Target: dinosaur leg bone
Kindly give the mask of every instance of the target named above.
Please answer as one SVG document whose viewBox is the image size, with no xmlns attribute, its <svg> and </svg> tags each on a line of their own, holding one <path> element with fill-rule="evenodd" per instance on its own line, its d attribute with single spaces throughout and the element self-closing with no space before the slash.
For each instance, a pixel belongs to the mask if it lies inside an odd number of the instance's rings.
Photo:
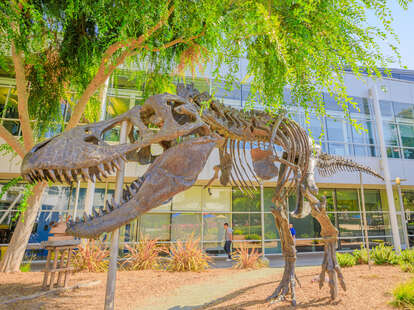
<svg viewBox="0 0 414 310">
<path fill-rule="evenodd" d="M 199 174 L 205 165 L 209 156 L 219 139 L 211 136 L 205 136 L 199 138 L 188 140 L 171 148 L 166 151 L 155 160 L 148 170 L 140 179 L 124 190 L 128 192 L 123 195 L 124 199 L 119 206 L 109 205 L 107 210 L 103 210 L 99 212 L 94 211 L 94 218 L 89 218 L 86 216 L 84 220 L 69 224 L 66 232 L 72 235 L 85 238 L 95 238 L 104 232 L 109 232 L 131 221 L 140 215 L 158 206 L 172 198 L 175 195 L 191 187 L 195 182 Z"/>
<path fill-rule="evenodd" d="M 332 300 L 336 299 L 338 293 L 337 284 L 337 280 L 339 280 L 341 287 L 346 291 L 346 287 L 343 275 L 340 267 L 337 261 L 336 254 L 337 240 L 338 232 L 334 225 L 333 225 L 326 212 L 326 199 L 324 196 L 320 201 L 308 191 L 306 191 L 305 196 L 311 204 L 312 210 L 312 216 L 321 224 L 321 233 L 324 243 L 324 257 L 319 282 L 319 286 L 321 289 L 325 281 L 325 273 L 328 273 L 331 298 Z"/>
<path fill-rule="evenodd" d="M 277 287 L 272 295 L 268 297 L 268 300 L 272 301 L 278 301 L 285 300 L 287 294 L 291 293 L 292 301 L 292 305 L 295 306 L 296 302 L 295 287 L 296 283 L 295 268 L 296 256 L 296 252 L 294 240 L 290 232 L 287 215 L 286 208 L 283 204 L 283 208 L 278 207 L 272 210 L 272 213 L 274 217 L 276 226 L 278 230 L 281 241 L 282 248 L 282 252 L 285 260 L 285 264 L 283 276 L 281 281 Z"/>
</svg>

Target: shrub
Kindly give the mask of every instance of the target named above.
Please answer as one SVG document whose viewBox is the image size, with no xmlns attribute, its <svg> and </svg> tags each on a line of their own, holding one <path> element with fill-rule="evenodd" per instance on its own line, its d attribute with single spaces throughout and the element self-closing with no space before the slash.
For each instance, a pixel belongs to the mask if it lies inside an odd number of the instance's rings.
<svg viewBox="0 0 414 310">
<path fill-rule="evenodd" d="M 103 272 L 107 271 L 109 263 L 107 259 L 109 256 L 109 251 L 99 242 L 95 242 L 94 240 L 90 240 L 84 245 L 80 245 L 77 250 L 74 250 L 73 254 L 72 265 L 76 271 L 99 272 Z"/>
<path fill-rule="evenodd" d="M 397 286 L 393 291 L 394 300 L 390 303 L 398 307 L 402 307 L 405 309 L 414 309 L 414 279 L 413 279 L 408 282 L 404 283 L 403 283 Z"/>
<path fill-rule="evenodd" d="M 250 249 L 244 242 L 233 254 L 233 258 L 236 262 L 233 268 L 242 269 L 256 269 L 260 268 L 265 267 L 268 265 L 268 261 L 266 264 L 266 261 L 261 259 L 261 255 L 257 250 L 256 248 Z"/>
<path fill-rule="evenodd" d="M 361 246 L 361 249 L 355 249 L 352 253 L 356 260 L 356 264 L 368 264 L 368 250 L 365 248 Z"/>
<path fill-rule="evenodd" d="M 341 267 L 351 267 L 355 265 L 356 265 L 356 259 L 353 255 L 349 253 L 345 253 L 341 254 L 342 253 L 336 253 L 338 263 L 340 266 Z"/>
<path fill-rule="evenodd" d="M 129 246 L 128 244 L 125 244 L 126 249 L 128 250 L 128 254 L 124 256 L 125 260 L 121 267 L 128 270 L 140 270 L 155 269 L 158 267 L 159 253 L 163 250 L 157 246 L 157 239 L 152 240 L 145 236 L 145 237 L 141 236 L 139 243 L 133 246 Z"/>
<path fill-rule="evenodd" d="M 398 262 L 398 257 L 393 250 L 394 249 L 390 246 L 385 246 L 384 244 L 380 244 L 380 245 L 376 247 L 371 250 L 371 258 L 374 262 L 374 263 L 378 265 L 385 264 L 397 264 Z"/>
<path fill-rule="evenodd" d="M 208 268 L 209 264 L 212 260 L 199 246 L 199 239 L 193 240 L 195 239 L 191 238 L 185 242 L 179 241 L 175 244 L 171 245 L 169 252 L 172 255 L 166 265 L 166 269 L 172 271 L 196 271 L 198 272 L 203 271 Z"/>
<path fill-rule="evenodd" d="M 401 254 L 398 259 L 399 260 L 399 264 L 403 272 L 410 272 L 414 273 L 414 250 L 410 250 L 408 249 L 403 251 L 402 250 Z"/>
<path fill-rule="evenodd" d="M 248 234 L 250 235 L 246 235 L 245 239 L 248 240 L 261 240 L 261 236 L 260 236 L 257 234 Z"/>
</svg>

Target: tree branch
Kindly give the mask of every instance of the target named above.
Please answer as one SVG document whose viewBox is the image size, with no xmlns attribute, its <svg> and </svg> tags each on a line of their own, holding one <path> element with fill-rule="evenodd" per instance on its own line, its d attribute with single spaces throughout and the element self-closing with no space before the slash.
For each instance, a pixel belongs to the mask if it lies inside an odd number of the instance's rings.
<svg viewBox="0 0 414 310">
<path fill-rule="evenodd" d="M 12 52 L 12 59 L 14 66 L 16 77 L 16 86 L 18 98 L 18 111 L 24 144 L 24 147 L 27 153 L 34 146 L 34 142 L 32 129 L 30 125 L 30 121 L 28 109 L 28 97 L 29 99 L 28 83 L 25 76 L 25 72 L 23 60 L 22 56 L 22 52 L 17 52 L 14 43 L 12 42 L 11 50 Z"/>
<path fill-rule="evenodd" d="M 118 66 L 124 62 L 127 57 L 133 55 L 135 49 L 140 48 L 143 42 L 164 25 L 174 10 L 174 5 L 169 10 L 166 16 L 160 19 L 158 23 L 144 34 L 137 38 L 127 40 L 127 42 L 117 42 L 108 47 L 100 64 L 98 71 L 81 96 L 76 106 L 65 130 L 68 130 L 76 126 L 79 122 L 86 107 L 87 103 L 100 86 L 113 72 Z M 113 55 L 121 48 L 127 48 L 116 59 L 111 62 L 110 61 Z"/>
<path fill-rule="evenodd" d="M 158 52 L 164 49 L 166 49 L 174 45 L 181 43 L 187 43 L 196 39 L 204 35 L 204 31 L 197 35 L 195 35 L 187 39 L 181 38 L 176 39 L 168 43 L 167 43 L 160 47 L 151 49 L 147 46 L 146 45 L 142 47 L 150 51 L 154 52 Z"/>
<path fill-rule="evenodd" d="M 5 140 L 7 144 L 9 144 L 16 153 L 23 159 L 26 153 L 26 152 L 24 148 L 21 144 L 17 139 L 17 138 L 10 133 L 4 126 L 0 124 L 0 137 L 4 139 Z"/>
</svg>

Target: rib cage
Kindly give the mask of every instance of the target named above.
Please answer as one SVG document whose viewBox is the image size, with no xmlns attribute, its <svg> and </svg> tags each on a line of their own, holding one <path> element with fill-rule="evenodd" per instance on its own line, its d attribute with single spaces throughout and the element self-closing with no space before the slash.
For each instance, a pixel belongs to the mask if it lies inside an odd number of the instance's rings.
<svg viewBox="0 0 414 310">
<path fill-rule="evenodd" d="M 384 178 L 369 167 L 359 164 L 349 159 L 344 158 L 340 156 L 331 155 L 324 153 L 320 154 L 317 166 L 319 172 L 321 176 L 330 176 L 338 172 L 343 172 L 341 171 L 350 172 L 365 172 L 365 173 L 379 178 L 384 181 Z"/>
</svg>

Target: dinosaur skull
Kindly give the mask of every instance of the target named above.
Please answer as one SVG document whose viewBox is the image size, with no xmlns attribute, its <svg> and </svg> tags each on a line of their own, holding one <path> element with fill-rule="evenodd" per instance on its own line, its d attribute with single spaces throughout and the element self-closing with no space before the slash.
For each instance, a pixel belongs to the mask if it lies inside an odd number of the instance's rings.
<svg viewBox="0 0 414 310">
<path fill-rule="evenodd" d="M 125 113 L 109 120 L 87 125 L 79 126 L 38 144 L 25 156 L 21 168 L 22 175 L 30 182 L 46 180 L 65 182 L 70 183 L 81 176 L 84 180 L 107 177 L 109 172 L 114 172 L 119 168 L 121 160 L 126 160 L 127 154 L 133 153 L 145 155 L 152 144 L 160 144 L 165 150 L 175 144 L 178 137 L 183 137 L 194 134 L 204 135 L 208 133 L 208 128 L 200 118 L 197 109 L 184 98 L 168 94 L 161 94 L 150 97 L 142 106 L 137 106 Z M 124 121 L 128 123 L 128 135 L 130 143 L 115 145 L 111 145 L 105 142 L 103 137 L 106 132 Z"/>
</svg>

